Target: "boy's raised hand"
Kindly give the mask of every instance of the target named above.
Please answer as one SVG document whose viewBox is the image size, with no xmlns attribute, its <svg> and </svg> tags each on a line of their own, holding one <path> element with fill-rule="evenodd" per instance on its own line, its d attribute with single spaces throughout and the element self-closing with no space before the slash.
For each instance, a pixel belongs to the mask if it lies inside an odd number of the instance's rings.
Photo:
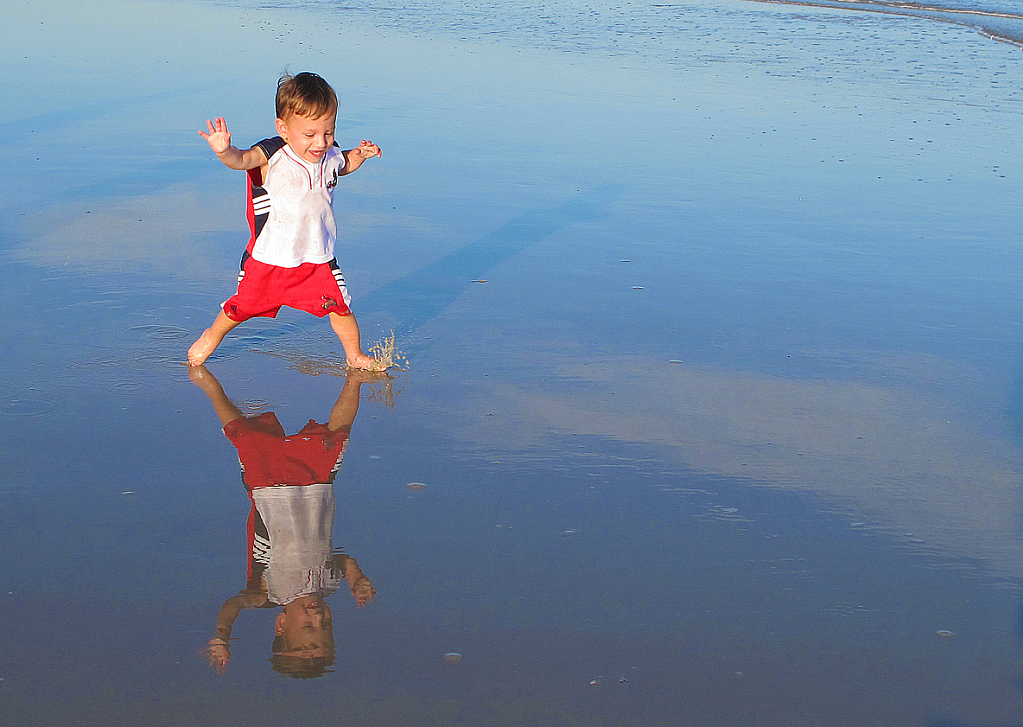
<svg viewBox="0 0 1023 727">
<path fill-rule="evenodd" d="M 197 131 L 209 144 L 214 153 L 221 154 L 231 147 L 231 135 L 228 130 L 225 118 L 219 117 L 212 121 L 207 121 L 208 129 L 208 133 L 201 130 Z"/>
<path fill-rule="evenodd" d="M 346 163 L 344 174 L 349 174 L 357 169 L 369 158 L 382 156 L 381 151 L 379 146 L 367 140 L 362 140 L 358 146 L 344 152 Z"/>
<path fill-rule="evenodd" d="M 381 157 L 382 153 L 379 146 L 367 140 L 361 140 L 360 145 L 353 150 L 357 154 L 365 159 L 373 157 Z"/>
</svg>

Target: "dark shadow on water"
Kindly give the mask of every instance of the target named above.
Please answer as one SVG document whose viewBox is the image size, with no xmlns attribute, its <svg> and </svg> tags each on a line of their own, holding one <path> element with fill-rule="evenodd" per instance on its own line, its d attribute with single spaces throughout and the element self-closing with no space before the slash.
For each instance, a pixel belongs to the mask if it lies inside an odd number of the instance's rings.
<svg viewBox="0 0 1023 727">
<path fill-rule="evenodd" d="M 605 185 L 585 192 L 558 207 L 531 210 L 510 221 L 494 231 L 432 263 L 388 284 L 357 300 L 354 307 L 357 315 L 389 314 L 395 318 L 394 333 L 402 340 L 450 306 L 475 280 L 483 278 L 490 270 L 547 237 L 572 225 L 597 219 L 606 207 L 621 196 L 623 188 L 619 185 Z"/>
</svg>

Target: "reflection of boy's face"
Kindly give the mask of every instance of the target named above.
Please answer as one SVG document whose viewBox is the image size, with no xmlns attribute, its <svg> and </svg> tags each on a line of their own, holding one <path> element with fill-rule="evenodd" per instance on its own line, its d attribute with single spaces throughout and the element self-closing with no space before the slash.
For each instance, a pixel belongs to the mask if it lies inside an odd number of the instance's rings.
<svg viewBox="0 0 1023 727">
<path fill-rule="evenodd" d="M 331 610 L 320 596 L 304 596 L 286 605 L 275 621 L 275 634 L 281 638 L 283 649 L 275 653 L 302 658 L 309 658 L 333 656 L 334 648 L 334 641 Z"/>
</svg>

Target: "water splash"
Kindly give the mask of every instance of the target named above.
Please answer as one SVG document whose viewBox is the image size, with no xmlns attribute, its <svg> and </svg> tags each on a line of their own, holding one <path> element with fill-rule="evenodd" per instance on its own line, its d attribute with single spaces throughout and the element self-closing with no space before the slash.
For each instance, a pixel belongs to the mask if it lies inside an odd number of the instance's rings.
<svg viewBox="0 0 1023 727">
<path fill-rule="evenodd" d="M 407 358 L 396 347 L 396 337 L 394 331 L 391 331 L 389 335 L 384 337 L 382 340 L 370 346 L 368 352 L 381 367 L 383 369 L 387 369 L 394 368 L 400 370 L 406 370 L 408 366 Z"/>
<path fill-rule="evenodd" d="M 394 409 L 395 405 L 395 396 L 402 393 L 401 389 L 395 390 L 394 385 L 394 378 L 385 372 L 379 372 L 375 374 L 377 379 L 369 383 L 368 388 L 369 393 L 366 397 L 367 401 L 382 405 L 388 408 Z"/>
<path fill-rule="evenodd" d="M 255 352 L 287 360 L 291 363 L 290 367 L 304 374 L 315 376 L 323 374 L 344 377 L 354 370 L 335 358 L 321 358 L 291 351 L 277 351 L 253 348 Z M 378 365 L 380 374 L 388 369 L 407 370 L 408 362 L 406 355 L 397 349 L 395 332 L 392 332 L 379 341 L 369 346 L 368 352 Z"/>
</svg>

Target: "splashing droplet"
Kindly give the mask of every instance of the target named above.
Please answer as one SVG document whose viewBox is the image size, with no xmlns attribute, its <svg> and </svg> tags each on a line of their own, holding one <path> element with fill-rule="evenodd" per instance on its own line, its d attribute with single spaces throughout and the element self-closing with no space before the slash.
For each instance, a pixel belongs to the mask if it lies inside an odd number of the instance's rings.
<svg viewBox="0 0 1023 727">
<path fill-rule="evenodd" d="M 368 352 L 383 369 L 391 368 L 406 369 L 408 365 L 406 357 L 396 349 L 396 338 L 393 331 L 387 336 L 380 341 L 369 347 Z"/>
</svg>

